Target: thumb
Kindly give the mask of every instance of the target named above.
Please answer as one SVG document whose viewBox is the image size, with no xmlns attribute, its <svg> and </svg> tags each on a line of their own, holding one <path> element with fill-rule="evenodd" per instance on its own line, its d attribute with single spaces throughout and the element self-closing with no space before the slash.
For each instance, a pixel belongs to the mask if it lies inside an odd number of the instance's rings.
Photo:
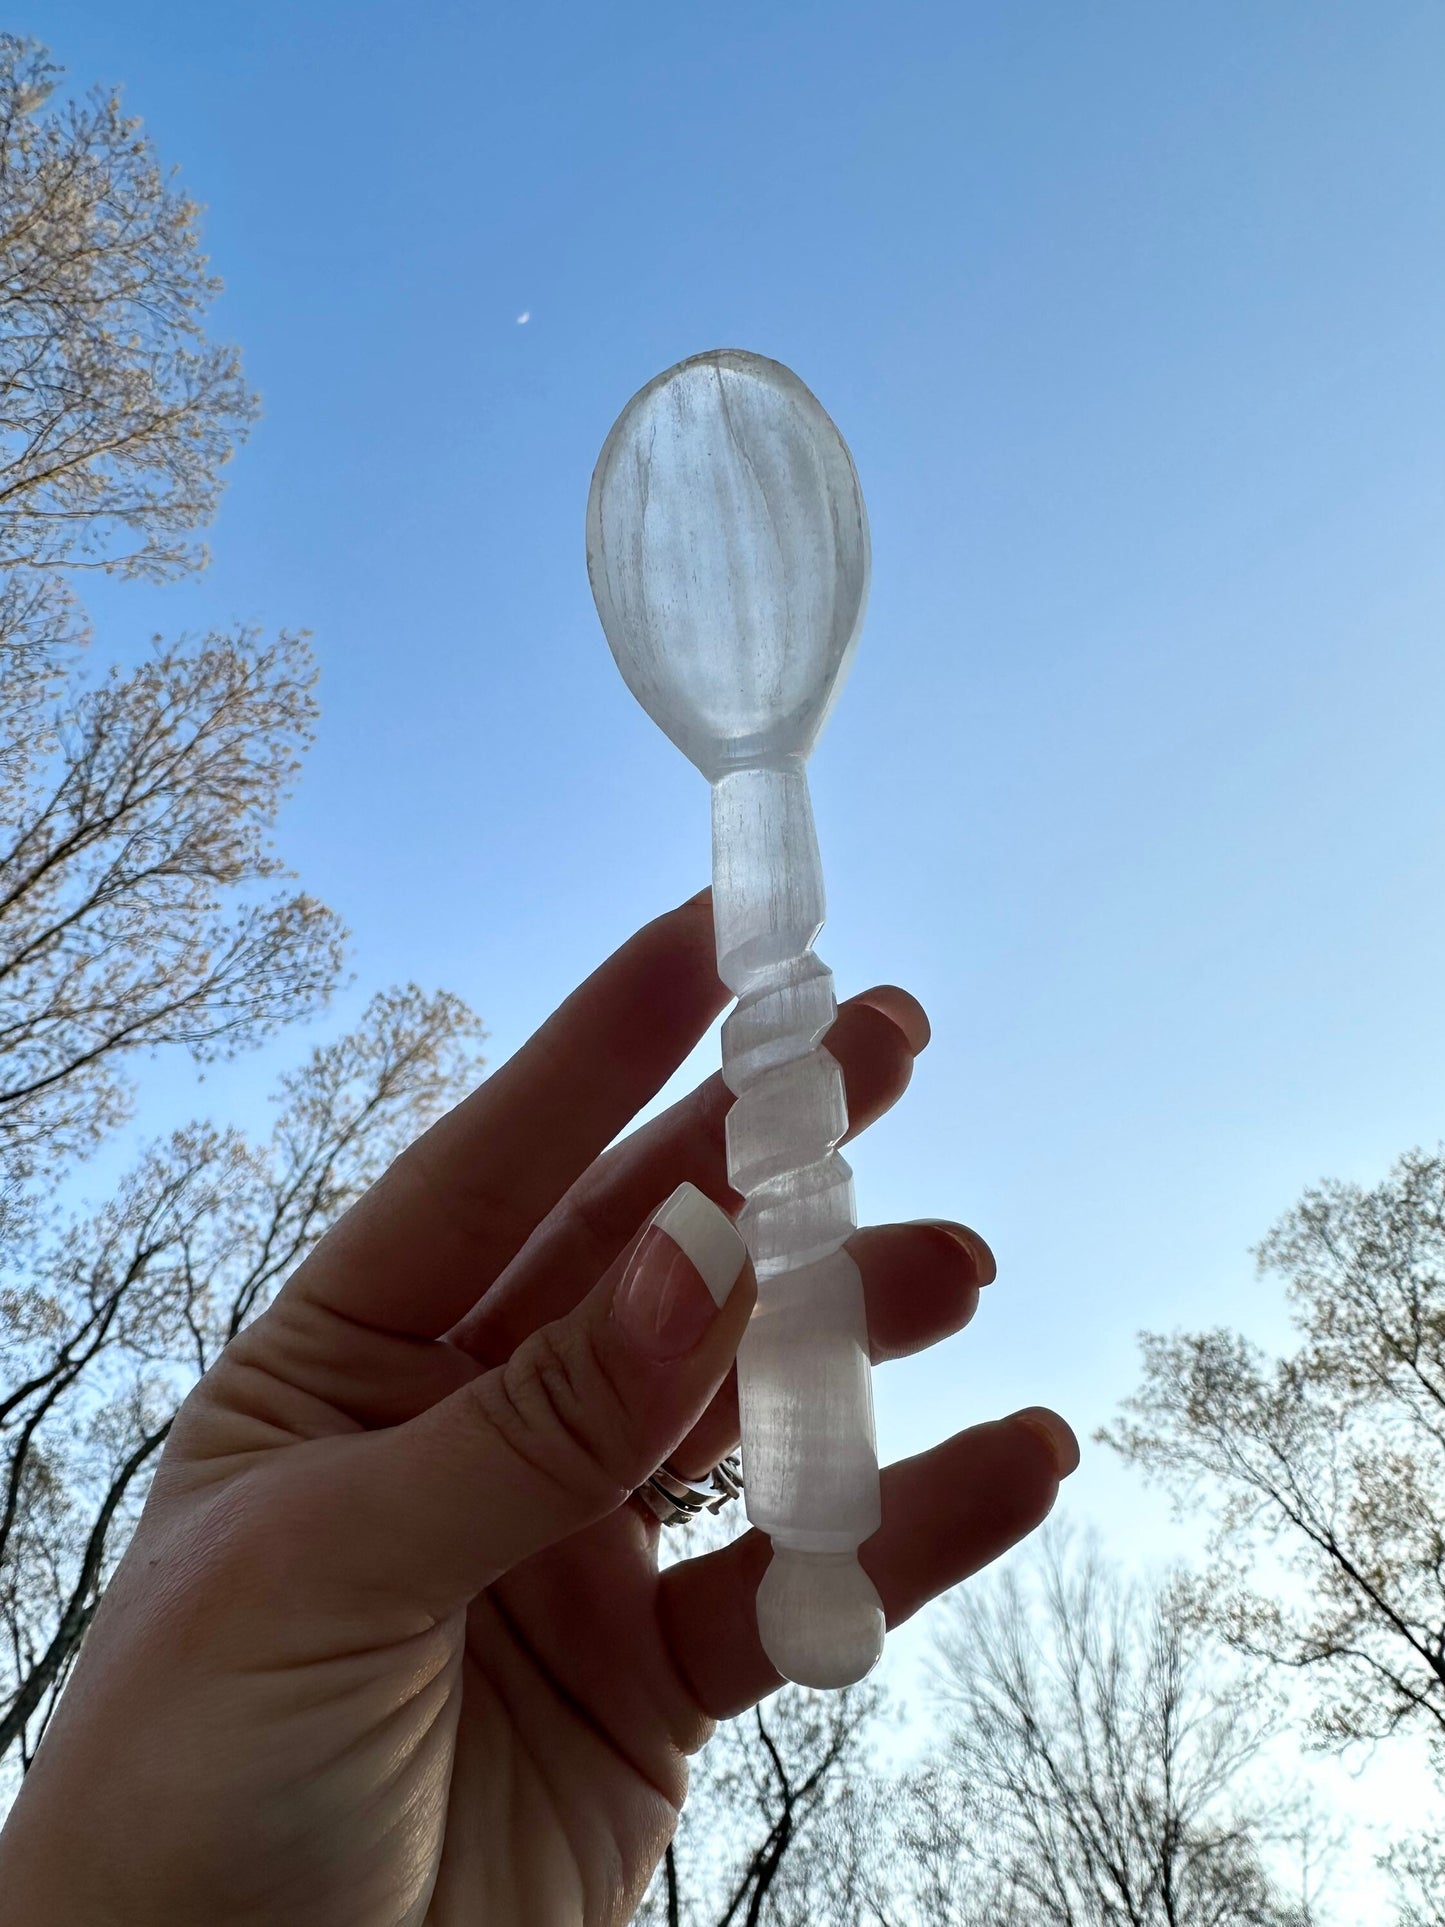
<svg viewBox="0 0 1445 1927">
<path fill-rule="evenodd" d="M 361 1513 L 374 1528 L 366 1536 L 393 1584 L 438 1614 L 451 1611 L 526 1558 L 612 1512 L 657 1469 L 693 1427 L 730 1369 L 756 1295 L 744 1241 L 724 1211 L 686 1182 L 658 1210 L 635 1243 L 569 1315 L 537 1329 L 510 1357 L 404 1425 L 370 1436 Z"/>
</svg>

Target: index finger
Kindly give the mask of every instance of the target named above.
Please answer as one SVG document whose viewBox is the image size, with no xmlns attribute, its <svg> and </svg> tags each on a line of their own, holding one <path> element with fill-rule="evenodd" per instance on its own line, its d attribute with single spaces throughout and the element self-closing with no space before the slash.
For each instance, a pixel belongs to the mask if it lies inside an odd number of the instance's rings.
<svg viewBox="0 0 1445 1927">
<path fill-rule="evenodd" d="M 704 892 L 644 927 L 584 982 L 505 1065 L 412 1145 L 318 1246 L 285 1289 L 368 1327 L 403 1336 L 440 1338 L 470 1309 L 571 1185 L 668 1079 L 730 998 L 716 974 L 710 892 Z"/>
</svg>

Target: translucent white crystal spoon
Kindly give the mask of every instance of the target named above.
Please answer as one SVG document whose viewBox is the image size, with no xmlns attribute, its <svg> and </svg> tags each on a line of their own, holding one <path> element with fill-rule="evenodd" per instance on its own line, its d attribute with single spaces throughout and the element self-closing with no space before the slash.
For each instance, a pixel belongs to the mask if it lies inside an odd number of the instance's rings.
<svg viewBox="0 0 1445 1927">
<path fill-rule="evenodd" d="M 735 1096 L 726 1127 L 729 1179 L 747 1200 L 739 1222 L 758 1272 L 758 1304 L 739 1356 L 743 1468 L 749 1517 L 772 1538 L 774 1553 L 757 1598 L 758 1627 L 767 1656 L 785 1677 L 815 1686 L 839 1687 L 863 1677 L 882 1652 L 883 1612 L 856 1550 L 879 1526 L 879 1491 L 861 1280 L 843 1245 L 855 1227 L 850 1169 L 835 1149 L 848 1123 L 840 1070 L 819 1042 L 837 1013 L 831 973 L 811 952 L 826 910 L 804 765 L 848 667 L 862 622 L 870 571 L 867 521 L 852 456 L 811 392 L 781 364 L 745 352 L 717 350 L 662 373 L 630 401 L 608 436 L 592 479 L 587 518 L 588 571 L 601 622 L 623 677 L 645 710 L 712 783 L 714 912 L 719 974 L 739 999 L 723 1030 L 723 1077 Z"/>
</svg>

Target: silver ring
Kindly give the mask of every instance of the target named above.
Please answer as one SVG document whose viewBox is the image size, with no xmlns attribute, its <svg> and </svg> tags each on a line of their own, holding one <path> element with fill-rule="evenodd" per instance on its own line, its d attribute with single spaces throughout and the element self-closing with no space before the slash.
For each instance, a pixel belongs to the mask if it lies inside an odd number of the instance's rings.
<svg viewBox="0 0 1445 1927">
<path fill-rule="evenodd" d="M 737 1454 L 730 1454 L 715 1466 L 705 1483 L 685 1480 L 665 1463 L 633 1494 L 666 1526 L 683 1524 L 703 1513 L 715 1513 L 743 1492 L 743 1481 L 740 1460 Z"/>
</svg>

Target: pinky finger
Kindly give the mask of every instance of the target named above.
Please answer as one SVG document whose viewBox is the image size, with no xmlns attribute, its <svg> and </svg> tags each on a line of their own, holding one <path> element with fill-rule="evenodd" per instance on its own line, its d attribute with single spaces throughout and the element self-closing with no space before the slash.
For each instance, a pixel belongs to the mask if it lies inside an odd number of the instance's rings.
<svg viewBox="0 0 1445 1927">
<path fill-rule="evenodd" d="M 883 1472 L 883 1524 L 859 1555 L 880 1594 L 889 1628 L 911 1617 L 926 1602 L 984 1567 L 1042 1523 L 1053 1506 L 1061 1480 L 1078 1466 L 1078 1445 L 1066 1422 L 1041 1407 L 974 1427 L 917 1457 L 892 1465 Z M 660 1575 L 659 1619 L 675 1663 L 703 1711 L 715 1719 L 732 1718 L 780 1686 L 780 1678 L 762 1651 L 755 1623 L 755 1593 L 772 1552 L 767 1538 L 755 1529 L 713 1553 L 676 1564 Z"/>
</svg>

